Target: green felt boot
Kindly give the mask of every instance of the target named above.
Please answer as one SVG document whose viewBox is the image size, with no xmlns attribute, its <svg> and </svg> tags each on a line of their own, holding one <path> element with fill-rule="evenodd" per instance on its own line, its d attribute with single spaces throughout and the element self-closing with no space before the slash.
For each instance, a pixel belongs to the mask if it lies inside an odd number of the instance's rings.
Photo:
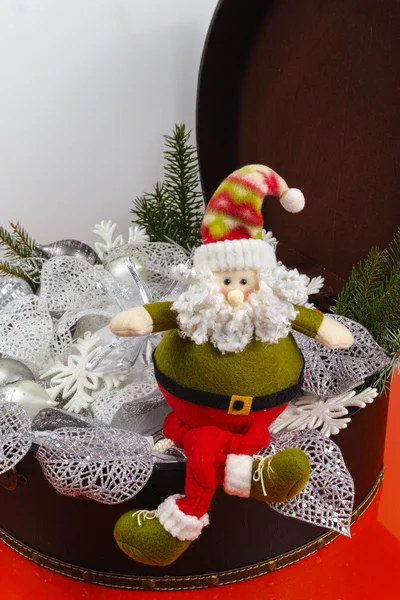
<svg viewBox="0 0 400 600">
<path fill-rule="evenodd" d="M 182 541 L 168 533 L 161 524 L 159 519 L 156 515 L 156 511 L 137 510 L 128 512 L 121 516 L 117 522 L 114 529 L 114 536 L 120 549 L 131 558 L 138 562 L 154 566 L 166 566 L 172 563 L 187 549 L 191 542 L 187 540 Z"/>
<path fill-rule="evenodd" d="M 309 478 L 310 472 L 310 465 L 307 456 L 302 450 L 295 448 L 283 450 L 269 457 L 254 457 L 252 468 L 252 481 L 250 493 L 250 497 L 267 502 L 284 502 L 298 495 L 304 488 Z"/>
</svg>

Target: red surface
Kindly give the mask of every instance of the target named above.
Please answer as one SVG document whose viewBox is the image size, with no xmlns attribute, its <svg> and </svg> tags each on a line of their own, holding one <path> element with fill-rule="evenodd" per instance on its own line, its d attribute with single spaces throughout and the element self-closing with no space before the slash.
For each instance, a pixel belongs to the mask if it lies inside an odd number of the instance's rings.
<svg viewBox="0 0 400 600">
<path fill-rule="evenodd" d="M 55 574 L 31 563 L 0 543 L 0 600 L 50 600 L 56 599 L 89 600 L 154 600 L 261 600 L 371 600 L 378 597 L 387 600 L 399 599 L 400 594 L 397 588 L 400 583 L 400 511 L 395 494 L 400 492 L 400 446 L 398 441 L 400 418 L 400 376 L 392 388 L 385 460 L 386 471 L 383 485 L 376 498 L 370 507 L 352 528 L 352 539 L 340 538 L 307 559 L 269 575 L 243 583 L 205 590 L 181 592 L 142 592 L 113 590 L 74 581 Z"/>
</svg>

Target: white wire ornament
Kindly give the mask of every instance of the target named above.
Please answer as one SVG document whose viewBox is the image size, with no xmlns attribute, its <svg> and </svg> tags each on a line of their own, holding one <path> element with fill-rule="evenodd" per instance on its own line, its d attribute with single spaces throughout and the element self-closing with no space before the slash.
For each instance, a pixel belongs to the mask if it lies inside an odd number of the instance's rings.
<svg viewBox="0 0 400 600">
<path fill-rule="evenodd" d="M 302 388 L 305 392 L 309 392 L 321 396 L 330 397 L 345 392 L 351 388 L 358 382 L 383 369 L 389 362 L 386 354 L 375 341 L 367 329 L 358 323 L 339 315 L 324 315 L 328 318 L 335 319 L 348 328 L 354 336 L 354 344 L 349 349 L 336 349 L 332 350 L 324 347 L 315 340 L 297 332 L 292 332 L 303 355 L 305 360 L 304 382 Z"/>
<path fill-rule="evenodd" d="M 37 456 L 46 477 L 51 484 L 59 493 L 69 496 L 85 497 L 106 504 L 117 504 L 133 498 L 143 487 L 151 476 L 153 465 L 150 446 L 143 437 L 129 432 L 111 428 L 79 429 L 68 428 L 57 430 L 47 437 L 38 450 Z"/>
<path fill-rule="evenodd" d="M 287 448 L 299 448 L 305 452 L 309 459 L 311 469 L 310 478 L 304 490 L 294 498 L 284 503 L 271 503 L 271 507 L 281 514 L 324 528 L 336 531 L 346 536 L 350 536 L 350 529 L 354 500 L 354 482 L 345 465 L 340 449 L 333 441 L 322 436 L 318 431 L 312 430 L 287 432 L 273 438 L 270 446 L 261 452 L 260 456 L 270 456 Z"/>
<path fill-rule="evenodd" d="M 321 428 L 321 433 L 326 437 L 338 434 L 341 430 L 346 428 L 351 419 L 349 415 L 348 407 L 352 407 L 365 408 L 367 404 L 371 404 L 378 394 L 377 389 L 369 387 L 358 393 L 354 389 L 329 398 L 313 394 L 306 394 L 291 402 L 281 415 L 276 419 L 270 427 L 270 432 L 276 434 L 285 430 L 289 431 L 297 430 Z M 357 382 L 360 385 L 364 382 Z"/>
<path fill-rule="evenodd" d="M 30 448 L 32 443 L 31 424 L 29 417 L 23 408 L 16 404 L 0 400 L 0 475 L 12 468 L 26 455 Z"/>
</svg>

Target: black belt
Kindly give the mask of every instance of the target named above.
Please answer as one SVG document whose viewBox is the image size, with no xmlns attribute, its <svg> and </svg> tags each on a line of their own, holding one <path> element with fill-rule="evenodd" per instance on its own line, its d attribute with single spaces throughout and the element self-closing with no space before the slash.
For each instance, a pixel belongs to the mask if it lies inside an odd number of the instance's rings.
<svg viewBox="0 0 400 600">
<path fill-rule="evenodd" d="M 237 395 L 227 396 L 182 386 L 178 383 L 161 372 L 157 366 L 156 362 L 154 359 L 155 376 L 158 383 L 168 392 L 180 399 L 188 401 L 195 404 L 223 410 L 233 415 L 247 415 L 251 412 L 269 409 L 291 401 L 299 395 L 303 383 L 304 373 L 304 365 L 299 379 L 295 384 L 276 393 L 263 396 L 258 396 L 254 397 Z"/>
</svg>

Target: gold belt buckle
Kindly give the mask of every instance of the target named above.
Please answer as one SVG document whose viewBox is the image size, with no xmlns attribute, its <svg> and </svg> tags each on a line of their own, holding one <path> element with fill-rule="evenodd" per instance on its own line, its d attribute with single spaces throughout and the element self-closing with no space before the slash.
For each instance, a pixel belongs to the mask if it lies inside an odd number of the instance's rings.
<svg viewBox="0 0 400 600">
<path fill-rule="evenodd" d="M 249 396 L 232 395 L 230 403 L 228 410 L 228 414 L 235 415 L 248 415 L 251 410 L 253 399 L 253 397 Z"/>
</svg>

